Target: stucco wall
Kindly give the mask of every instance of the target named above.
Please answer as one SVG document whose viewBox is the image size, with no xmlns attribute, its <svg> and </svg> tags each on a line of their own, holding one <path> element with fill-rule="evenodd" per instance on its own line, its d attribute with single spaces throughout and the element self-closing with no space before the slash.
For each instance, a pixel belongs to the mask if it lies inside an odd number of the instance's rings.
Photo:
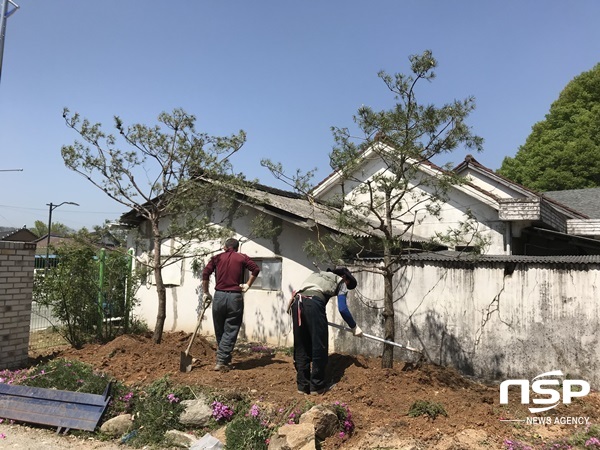
<svg viewBox="0 0 600 450">
<path fill-rule="evenodd" d="M 530 378 L 554 369 L 587 380 L 596 388 L 600 385 L 599 307 L 600 265 L 512 264 L 483 262 L 459 265 L 455 263 L 415 262 L 398 271 L 395 281 L 396 342 L 422 349 L 429 360 L 435 363 L 455 367 L 464 374 L 491 381 L 513 378 Z M 284 225 L 282 232 L 272 241 L 246 242 L 241 250 L 254 258 L 283 255 L 282 289 L 278 291 L 250 290 L 245 296 L 244 324 L 239 338 L 281 346 L 293 345 L 291 321 L 285 310 L 290 293 L 314 268 L 302 250 L 302 244 L 311 234 L 299 235 L 297 228 L 291 229 Z M 350 293 L 348 303 L 357 322 L 366 333 L 383 337 L 383 277 L 360 267 L 353 267 L 359 287 Z M 183 266 L 182 286 L 168 288 L 166 331 L 194 331 L 199 278 L 194 278 L 188 265 Z M 367 339 L 359 339 L 346 332 L 330 329 L 330 351 L 377 356 L 381 355 L 381 343 Z M 152 285 L 140 290 L 141 304 L 137 312 L 153 328 L 156 315 L 156 294 Z M 328 305 L 328 320 L 344 325 L 333 298 Z M 200 332 L 207 336 L 213 336 L 212 318 L 209 310 Z M 414 360 L 417 355 L 395 348 L 395 356 L 400 360 Z"/>
<path fill-rule="evenodd" d="M 600 265 L 558 265 L 518 264 L 511 268 L 502 263 L 483 263 L 460 267 L 438 263 L 413 264 L 399 270 L 395 282 L 396 342 L 423 349 L 428 358 L 435 363 L 455 367 L 465 374 L 488 380 L 501 380 L 509 378 L 530 378 L 554 369 L 587 380 L 597 388 L 600 384 L 599 305 Z M 350 306 L 358 323 L 371 334 L 382 336 L 383 320 L 380 308 L 383 302 L 383 278 L 368 272 L 358 272 L 358 288 L 350 298 Z M 357 352 L 375 355 L 381 355 L 381 345 L 373 341 L 356 342 L 356 338 L 340 334 L 335 343 L 335 350 L 341 352 Z M 394 355 L 401 359 L 409 359 L 415 355 L 396 348 Z"/>
<path fill-rule="evenodd" d="M 281 221 L 281 231 L 272 238 L 248 240 L 241 237 L 250 235 L 250 224 L 255 214 L 251 212 L 236 222 L 236 237 L 242 241 L 240 251 L 255 259 L 277 257 L 282 260 L 282 277 L 280 290 L 260 290 L 252 288 L 244 296 L 244 320 L 239 338 L 281 346 L 293 346 L 291 319 L 285 310 L 292 291 L 315 269 L 311 261 L 303 251 L 303 245 L 313 234 L 308 231 Z M 196 325 L 197 317 L 196 312 L 201 284 L 201 279 L 193 274 L 190 261 L 186 260 L 175 269 L 181 284 L 167 287 L 167 314 L 164 330 L 192 332 Z M 146 283 L 135 295 L 140 301 L 135 310 L 136 316 L 144 320 L 153 330 L 158 308 L 155 286 L 151 283 Z M 211 311 L 209 308 L 200 328 L 200 334 L 214 336 Z M 213 245 L 215 252 L 220 252 L 220 243 L 216 241 Z M 214 293 L 214 274 L 210 280 L 210 291 Z M 170 273 L 169 279 L 174 279 L 172 269 L 168 269 Z"/>
</svg>

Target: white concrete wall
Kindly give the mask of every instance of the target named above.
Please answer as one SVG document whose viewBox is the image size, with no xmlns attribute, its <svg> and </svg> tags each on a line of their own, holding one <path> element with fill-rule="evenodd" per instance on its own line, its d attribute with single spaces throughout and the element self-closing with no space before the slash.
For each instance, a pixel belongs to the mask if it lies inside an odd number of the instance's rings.
<svg viewBox="0 0 600 450">
<path fill-rule="evenodd" d="M 238 234 L 234 236 L 242 241 L 240 251 L 252 258 L 282 257 L 282 289 L 277 291 L 259 290 L 252 287 L 245 295 L 244 321 L 239 338 L 268 343 L 279 346 L 293 346 L 291 320 L 286 311 L 287 303 L 293 290 L 315 269 L 311 261 L 302 250 L 304 243 L 314 235 L 308 231 L 281 221 L 282 231 L 273 239 L 246 240 L 245 236 L 249 235 L 250 223 L 254 216 L 250 214 L 236 221 L 235 227 Z M 186 260 L 177 266 L 165 269 L 169 280 L 180 279 L 180 285 L 167 287 L 167 314 L 164 330 L 192 332 L 195 328 L 197 319 L 196 310 L 201 289 L 201 277 L 194 276 L 190 266 L 191 260 Z M 158 307 L 157 296 L 154 283 L 148 282 L 137 292 L 136 298 L 140 301 L 133 314 L 145 321 L 152 330 L 154 328 Z M 200 333 L 213 336 L 212 314 L 209 307 L 201 326 Z M 212 246 L 217 253 L 220 251 L 220 242 L 215 242 Z M 214 293 L 214 274 L 210 280 L 210 291 Z"/>
<path fill-rule="evenodd" d="M 543 372 L 556 370 L 588 380 L 596 389 L 600 384 L 600 327 L 599 322 L 600 266 L 517 265 L 512 272 L 505 263 L 477 263 L 459 266 L 455 263 L 416 262 L 399 270 L 395 282 L 396 342 L 422 349 L 429 360 L 437 364 L 453 366 L 465 374 L 488 380 L 501 380 L 509 378 L 531 378 Z M 312 233 L 284 223 L 282 232 L 271 241 L 261 240 L 243 243 L 241 251 L 253 258 L 283 256 L 282 289 L 278 291 L 250 290 L 245 296 L 244 324 L 239 338 L 284 347 L 293 346 L 291 320 L 285 309 L 291 292 L 315 268 L 301 249 Z M 349 307 L 361 329 L 372 335 L 382 336 L 383 281 L 382 276 L 354 267 L 359 287 L 349 294 Z M 167 318 L 164 331 L 193 331 L 196 319 L 196 309 L 200 279 L 194 277 L 187 263 L 183 265 L 181 286 L 168 288 Z M 377 356 L 381 355 L 381 344 L 368 339 L 359 339 L 346 332 L 330 329 L 330 351 Z M 157 310 L 156 292 L 153 285 L 142 287 L 137 296 L 142 301 L 136 312 L 153 329 Z M 333 298 L 328 305 L 328 320 L 344 325 L 337 309 L 336 302 Z M 209 310 L 200 332 L 207 336 L 213 336 L 212 318 Z M 395 356 L 399 359 L 412 361 L 417 355 L 395 348 Z M 237 231 L 244 231 L 243 224 Z"/>
<path fill-rule="evenodd" d="M 396 280 L 396 342 L 423 349 L 429 360 L 437 364 L 453 366 L 465 374 L 488 380 L 501 380 L 509 378 L 531 378 L 543 372 L 555 370 L 587 380 L 597 389 L 600 385 L 600 335 L 599 314 L 600 266 L 563 267 L 556 265 L 518 265 L 512 274 L 505 274 L 505 264 L 476 264 L 472 267 L 454 267 L 437 263 L 413 264 L 399 271 Z M 349 304 L 358 323 L 368 333 L 381 336 L 383 321 L 380 308 L 383 303 L 383 281 L 381 277 L 368 272 L 361 272 L 357 274 L 358 288 L 350 297 Z M 335 351 L 376 355 L 381 355 L 381 344 L 367 340 L 359 342 L 351 336 L 340 334 L 335 341 Z M 394 355 L 401 359 L 412 359 L 415 355 L 397 348 Z"/>
<path fill-rule="evenodd" d="M 408 222 L 413 220 L 415 224 L 406 235 L 407 240 L 411 233 L 420 237 L 429 238 L 438 233 L 446 234 L 450 230 L 459 229 L 461 223 L 467 220 L 467 211 L 471 212 L 478 222 L 477 232 L 489 241 L 488 247 L 483 251 L 487 254 L 507 254 L 510 250 L 505 246 L 506 223 L 499 220 L 498 205 L 491 201 L 490 197 L 483 194 L 472 187 L 466 186 L 455 186 L 450 188 L 448 202 L 442 203 L 440 217 L 436 217 L 428 212 L 426 208 L 431 202 L 426 200 L 432 197 L 432 192 L 427 193 L 428 187 L 415 178 L 412 185 L 406 193 L 403 202 L 402 209 L 396 208 L 395 214 L 397 217 L 401 210 L 405 212 L 401 219 Z M 365 186 L 353 180 L 346 180 L 343 191 L 340 184 L 333 183 L 319 191 L 319 198 L 330 200 L 340 196 L 345 192 L 345 198 L 354 205 L 364 205 L 367 209 L 371 201 L 369 192 L 360 192 Z M 387 167 L 380 158 L 375 157 L 366 161 L 357 177 L 367 180 L 388 172 Z M 473 236 L 465 235 L 463 245 L 468 245 Z M 430 178 L 430 174 L 418 173 L 421 178 Z"/>
</svg>

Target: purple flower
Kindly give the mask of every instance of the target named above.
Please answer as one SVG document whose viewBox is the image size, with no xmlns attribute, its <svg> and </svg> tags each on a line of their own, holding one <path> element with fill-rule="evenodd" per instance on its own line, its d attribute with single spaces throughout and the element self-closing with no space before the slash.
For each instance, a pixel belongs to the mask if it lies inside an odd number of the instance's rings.
<svg viewBox="0 0 600 450">
<path fill-rule="evenodd" d="M 600 449 L 600 441 L 598 438 L 594 437 L 592 437 L 585 442 L 585 447 L 599 447 Z"/>
<path fill-rule="evenodd" d="M 250 409 L 249 414 L 250 415 L 255 418 L 259 416 L 260 412 L 259 407 L 255 404 L 254 403 Z"/>
<path fill-rule="evenodd" d="M 232 418 L 234 413 L 233 409 L 226 405 L 218 401 L 214 401 L 211 406 L 212 406 L 212 415 L 217 422 L 224 422 L 228 421 Z"/>
</svg>

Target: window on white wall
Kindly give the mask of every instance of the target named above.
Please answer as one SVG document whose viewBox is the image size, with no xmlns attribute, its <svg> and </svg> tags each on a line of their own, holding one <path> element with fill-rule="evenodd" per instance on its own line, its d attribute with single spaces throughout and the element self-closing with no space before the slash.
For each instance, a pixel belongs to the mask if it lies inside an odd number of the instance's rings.
<svg viewBox="0 0 600 450">
<path fill-rule="evenodd" d="M 250 289 L 267 290 L 281 290 L 282 276 L 282 260 L 279 258 L 251 258 L 260 268 L 260 273 Z M 246 276 L 246 280 L 248 279 L 250 274 L 247 271 Z"/>
</svg>

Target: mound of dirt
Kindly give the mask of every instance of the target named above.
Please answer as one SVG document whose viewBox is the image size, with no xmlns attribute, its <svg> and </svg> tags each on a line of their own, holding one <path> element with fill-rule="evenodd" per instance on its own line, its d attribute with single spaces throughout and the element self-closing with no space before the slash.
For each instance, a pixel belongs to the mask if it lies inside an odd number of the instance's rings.
<svg viewBox="0 0 600 450">
<path fill-rule="evenodd" d="M 499 387 L 481 384 L 464 377 L 452 369 L 429 364 L 418 365 L 399 362 L 391 369 L 382 369 L 380 358 L 335 354 L 331 354 L 328 368 L 330 380 L 338 382 L 332 390 L 321 396 L 307 396 L 297 393 L 293 359 L 284 352 L 267 351 L 260 343 L 238 342 L 233 359 L 234 370 L 227 373 L 215 372 L 215 344 L 202 336 L 197 337 L 190 351 L 195 360 L 192 371 L 184 374 L 179 369 L 181 351 L 185 351 L 191 335 L 186 333 L 164 333 L 161 344 L 153 344 L 151 336 L 122 336 L 105 345 L 89 345 L 79 350 L 68 348 L 52 356 L 83 361 L 129 385 L 144 386 L 167 374 L 174 382 L 192 386 L 205 386 L 245 394 L 255 399 L 277 405 L 288 406 L 294 402 L 301 406 L 307 401 L 321 403 L 344 402 L 350 407 L 356 427 L 354 435 L 342 443 L 335 437 L 324 443 L 323 449 L 344 448 L 397 448 L 391 445 L 411 445 L 415 448 L 448 449 L 501 449 L 505 439 L 533 442 L 573 435 L 578 429 L 573 424 L 529 425 L 501 420 L 532 416 L 525 406 L 518 404 L 519 396 L 514 394 L 515 404 L 499 405 Z M 589 417 L 590 423 L 600 423 L 600 400 L 596 392 L 568 405 L 560 405 L 551 411 L 552 416 Z M 440 403 L 448 413 L 432 419 L 427 416 L 408 417 L 409 407 L 419 400 Z"/>
</svg>

